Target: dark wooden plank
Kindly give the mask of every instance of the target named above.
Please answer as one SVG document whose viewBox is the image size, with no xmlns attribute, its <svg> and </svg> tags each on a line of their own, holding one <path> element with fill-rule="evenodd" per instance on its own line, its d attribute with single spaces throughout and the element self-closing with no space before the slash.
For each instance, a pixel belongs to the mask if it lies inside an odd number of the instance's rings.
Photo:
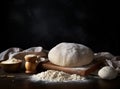
<svg viewBox="0 0 120 89">
<path fill-rule="evenodd" d="M 49 69 L 62 71 L 72 74 L 77 74 L 83 76 L 85 76 L 93 72 L 99 68 L 101 64 L 101 62 L 96 62 L 98 61 L 94 62 L 88 65 L 80 67 L 66 67 L 55 65 L 49 62 L 45 62 L 41 63 L 42 67 L 45 69 Z"/>
</svg>

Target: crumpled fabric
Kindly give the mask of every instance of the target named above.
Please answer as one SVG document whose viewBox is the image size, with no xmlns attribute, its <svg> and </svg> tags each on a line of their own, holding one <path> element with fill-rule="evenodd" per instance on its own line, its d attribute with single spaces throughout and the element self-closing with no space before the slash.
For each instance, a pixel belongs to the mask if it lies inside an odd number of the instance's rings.
<svg viewBox="0 0 120 89">
<path fill-rule="evenodd" d="M 120 72 L 120 56 L 115 56 L 112 54 L 108 52 L 97 52 L 99 53 L 94 53 L 95 59 L 98 60 L 103 60 L 104 61 L 104 65 L 109 66 L 113 68 L 117 71 L 118 71 L 119 74 Z"/>
<path fill-rule="evenodd" d="M 110 60 L 107 60 L 106 58 L 107 65 L 108 65 L 114 68 L 118 71 L 119 74 L 120 72 L 120 56 L 116 56 L 114 57 Z"/>
<path fill-rule="evenodd" d="M 19 59 L 23 60 L 22 67 L 23 69 L 24 67 L 25 61 L 24 57 L 26 56 L 24 55 L 34 54 L 46 59 L 45 62 L 47 59 L 47 57 L 48 51 L 39 46 L 40 47 L 33 47 L 23 50 L 22 48 L 16 47 L 12 47 L 0 53 L 0 61 L 8 60 L 9 58 L 9 60 L 13 58 Z"/>
<path fill-rule="evenodd" d="M 9 57 L 15 53 L 18 53 L 23 50 L 21 48 L 13 47 L 15 48 L 10 48 L 0 53 L 0 61 L 9 59 Z"/>
<path fill-rule="evenodd" d="M 0 53 L 0 61 L 5 60 L 12 59 L 10 58 L 22 59 L 23 60 L 25 55 L 32 54 L 41 55 L 39 56 L 47 57 L 47 53 L 48 51 L 43 49 L 42 47 L 32 47 L 24 50 L 20 48 L 16 47 L 11 47 L 13 48 L 10 48 Z"/>
</svg>

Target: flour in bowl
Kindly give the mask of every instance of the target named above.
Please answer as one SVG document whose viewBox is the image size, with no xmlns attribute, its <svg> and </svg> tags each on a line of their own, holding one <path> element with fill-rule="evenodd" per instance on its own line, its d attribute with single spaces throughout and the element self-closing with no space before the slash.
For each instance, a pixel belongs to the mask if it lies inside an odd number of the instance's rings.
<svg viewBox="0 0 120 89">
<path fill-rule="evenodd" d="M 19 59 L 11 58 L 13 59 L 9 59 L 1 62 L 3 64 L 12 64 L 22 62 L 22 60 L 17 60 Z"/>
<path fill-rule="evenodd" d="M 54 82 L 64 82 L 71 81 L 84 80 L 85 78 L 85 77 L 75 74 L 69 74 L 62 71 L 50 70 L 48 70 L 37 74 L 35 74 L 31 76 L 30 77 L 31 80 L 34 81 L 41 81 Z"/>
</svg>

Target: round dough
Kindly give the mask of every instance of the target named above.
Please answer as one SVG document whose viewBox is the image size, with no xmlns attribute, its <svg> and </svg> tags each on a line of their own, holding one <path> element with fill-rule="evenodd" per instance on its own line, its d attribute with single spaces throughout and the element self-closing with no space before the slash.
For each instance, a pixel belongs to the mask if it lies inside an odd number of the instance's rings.
<svg viewBox="0 0 120 89">
<path fill-rule="evenodd" d="M 98 72 L 99 77 L 103 79 L 109 79 L 109 80 L 113 79 L 117 77 L 117 71 L 113 68 L 109 66 L 104 66 L 106 67 L 101 68 Z"/>
<path fill-rule="evenodd" d="M 60 43 L 51 49 L 48 54 L 48 58 L 51 63 L 61 66 L 66 66 L 70 67 L 77 66 L 81 66 L 86 65 L 92 62 L 93 61 L 93 57 L 94 55 L 92 50 L 84 45 L 80 44 L 72 43 L 68 43 L 62 42 L 64 43 Z"/>
</svg>

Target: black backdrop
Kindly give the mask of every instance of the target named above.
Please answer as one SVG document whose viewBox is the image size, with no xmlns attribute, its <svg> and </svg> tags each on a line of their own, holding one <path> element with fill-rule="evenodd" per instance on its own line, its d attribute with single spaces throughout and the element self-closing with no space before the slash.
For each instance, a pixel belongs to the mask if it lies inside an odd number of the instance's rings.
<svg viewBox="0 0 120 89">
<path fill-rule="evenodd" d="M 6 50 L 7 48 L 14 47 L 20 47 L 24 49 L 35 46 L 41 46 L 48 50 L 50 50 L 52 47 L 61 42 L 68 42 L 81 43 L 92 48 L 94 52 L 107 51 L 111 52 L 112 54 L 119 55 L 120 53 L 119 33 L 120 25 L 119 3 L 114 1 L 104 2 L 106 1 L 88 0 L 4 0 L 4 6 L 1 8 L 4 9 L 4 10 L 1 18 L 4 19 L 0 22 L 2 22 L 0 39 L 1 43 L 0 51 Z"/>
</svg>

